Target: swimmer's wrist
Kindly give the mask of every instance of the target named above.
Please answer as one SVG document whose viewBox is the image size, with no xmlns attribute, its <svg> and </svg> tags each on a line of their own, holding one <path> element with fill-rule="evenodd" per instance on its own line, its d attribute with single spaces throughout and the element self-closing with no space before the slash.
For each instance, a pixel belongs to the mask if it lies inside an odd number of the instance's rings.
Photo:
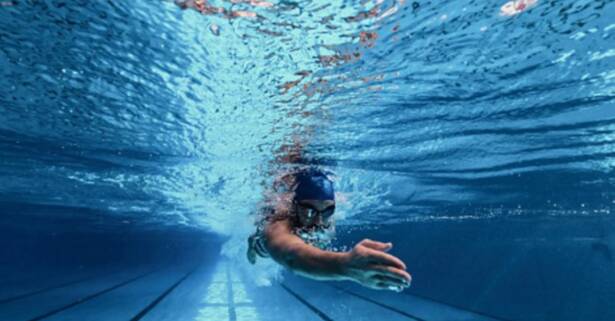
<svg viewBox="0 0 615 321">
<path fill-rule="evenodd" d="M 353 280 L 353 278 L 350 274 L 349 263 L 351 259 L 350 254 L 349 252 L 334 252 L 335 256 L 336 263 L 337 269 L 336 273 L 339 279 L 342 280 Z"/>
<path fill-rule="evenodd" d="M 331 278 L 337 280 L 348 280 L 346 270 L 346 266 L 348 261 L 346 253 L 335 252 L 325 251 L 322 250 L 320 260 L 327 265 L 322 267 L 329 272 L 325 273 Z"/>
</svg>

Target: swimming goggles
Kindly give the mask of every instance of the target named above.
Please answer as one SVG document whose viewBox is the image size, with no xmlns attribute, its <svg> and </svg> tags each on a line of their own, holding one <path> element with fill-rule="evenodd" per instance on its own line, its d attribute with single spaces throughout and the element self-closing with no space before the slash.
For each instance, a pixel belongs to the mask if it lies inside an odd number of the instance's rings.
<svg viewBox="0 0 615 321">
<path fill-rule="evenodd" d="M 335 210 L 335 205 L 331 205 L 324 209 L 324 210 L 320 211 L 311 205 L 309 204 L 302 204 L 295 201 L 294 200 L 295 205 L 305 208 L 307 211 L 307 216 L 308 218 L 312 218 L 316 216 L 318 213 L 323 219 L 327 219 L 329 218 L 334 214 Z"/>
</svg>

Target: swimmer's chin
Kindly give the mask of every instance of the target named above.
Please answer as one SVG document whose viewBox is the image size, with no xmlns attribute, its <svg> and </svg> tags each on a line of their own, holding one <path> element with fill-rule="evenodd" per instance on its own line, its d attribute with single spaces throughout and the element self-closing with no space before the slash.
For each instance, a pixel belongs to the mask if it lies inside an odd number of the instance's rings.
<svg viewBox="0 0 615 321">
<path fill-rule="evenodd" d="M 331 225 L 310 225 L 302 228 L 302 230 L 309 232 L 324 232 L 328 231 L 331 227 Z"/>
</svg>

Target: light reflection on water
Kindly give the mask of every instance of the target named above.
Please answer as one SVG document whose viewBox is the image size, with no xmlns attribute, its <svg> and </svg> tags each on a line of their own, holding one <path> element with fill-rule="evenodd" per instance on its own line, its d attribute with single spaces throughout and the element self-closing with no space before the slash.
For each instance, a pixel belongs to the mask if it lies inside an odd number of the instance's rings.
<svg viewBox="0 0 615 321">
<path fill-rule="evenodd" d="M 612 40 L 614 3 L 607 1 L 537 1 L 508 17 L 500 14 L 505 2 L 437 1 L 292 2 L 282 1 L 243 3 L 212 0 L 206 14 L 180 8 L 171 1 L 98 2 L 86 5 L 53 1 L 15 2 L 0 8 L 0 52 L 1 76 L 0 150 L 2 154 L 0 200 L 8 204 L 30 204 L 94 209 L 119 219 L 116 224 L 144 226 L 188 224 L 242 239 L 252 228 L 250 218 L 285 149 L 299 142 L 310 157 L 334 170 L 339 178 L 336 184 L 347 200 L 339 205 L 342 225 L 420 220 L 487 218 L 500 215 L 577 215 L 587 212 L 609 213 L 613 205 L 613 99 L 615 95 Z M 66 215 L 66 219 L 89 220 L 75 212 Z M 239 243 L 226 250 L 239 253 Z"/>
</svg>

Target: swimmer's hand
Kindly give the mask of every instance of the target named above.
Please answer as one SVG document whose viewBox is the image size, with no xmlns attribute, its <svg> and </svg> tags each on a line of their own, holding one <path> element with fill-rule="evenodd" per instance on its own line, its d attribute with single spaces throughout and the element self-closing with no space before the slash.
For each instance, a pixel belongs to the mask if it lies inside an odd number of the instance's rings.
<svg viewBox="0 0 615 321">
<path fill-rule="evenodd" d="M 349 279 L 369 288 L 383 290 L 392 290 L 400 293 L 404 288 L 410 287 L 411 277 L 406 271 L 406 265 L 398 258 L 385 252 L 392 248 L 392 243 L 384 243 L 367 239 L 360 242 L 349 252 L 347 252 L 342 262 L 343 274 Z"/>
</svg>

